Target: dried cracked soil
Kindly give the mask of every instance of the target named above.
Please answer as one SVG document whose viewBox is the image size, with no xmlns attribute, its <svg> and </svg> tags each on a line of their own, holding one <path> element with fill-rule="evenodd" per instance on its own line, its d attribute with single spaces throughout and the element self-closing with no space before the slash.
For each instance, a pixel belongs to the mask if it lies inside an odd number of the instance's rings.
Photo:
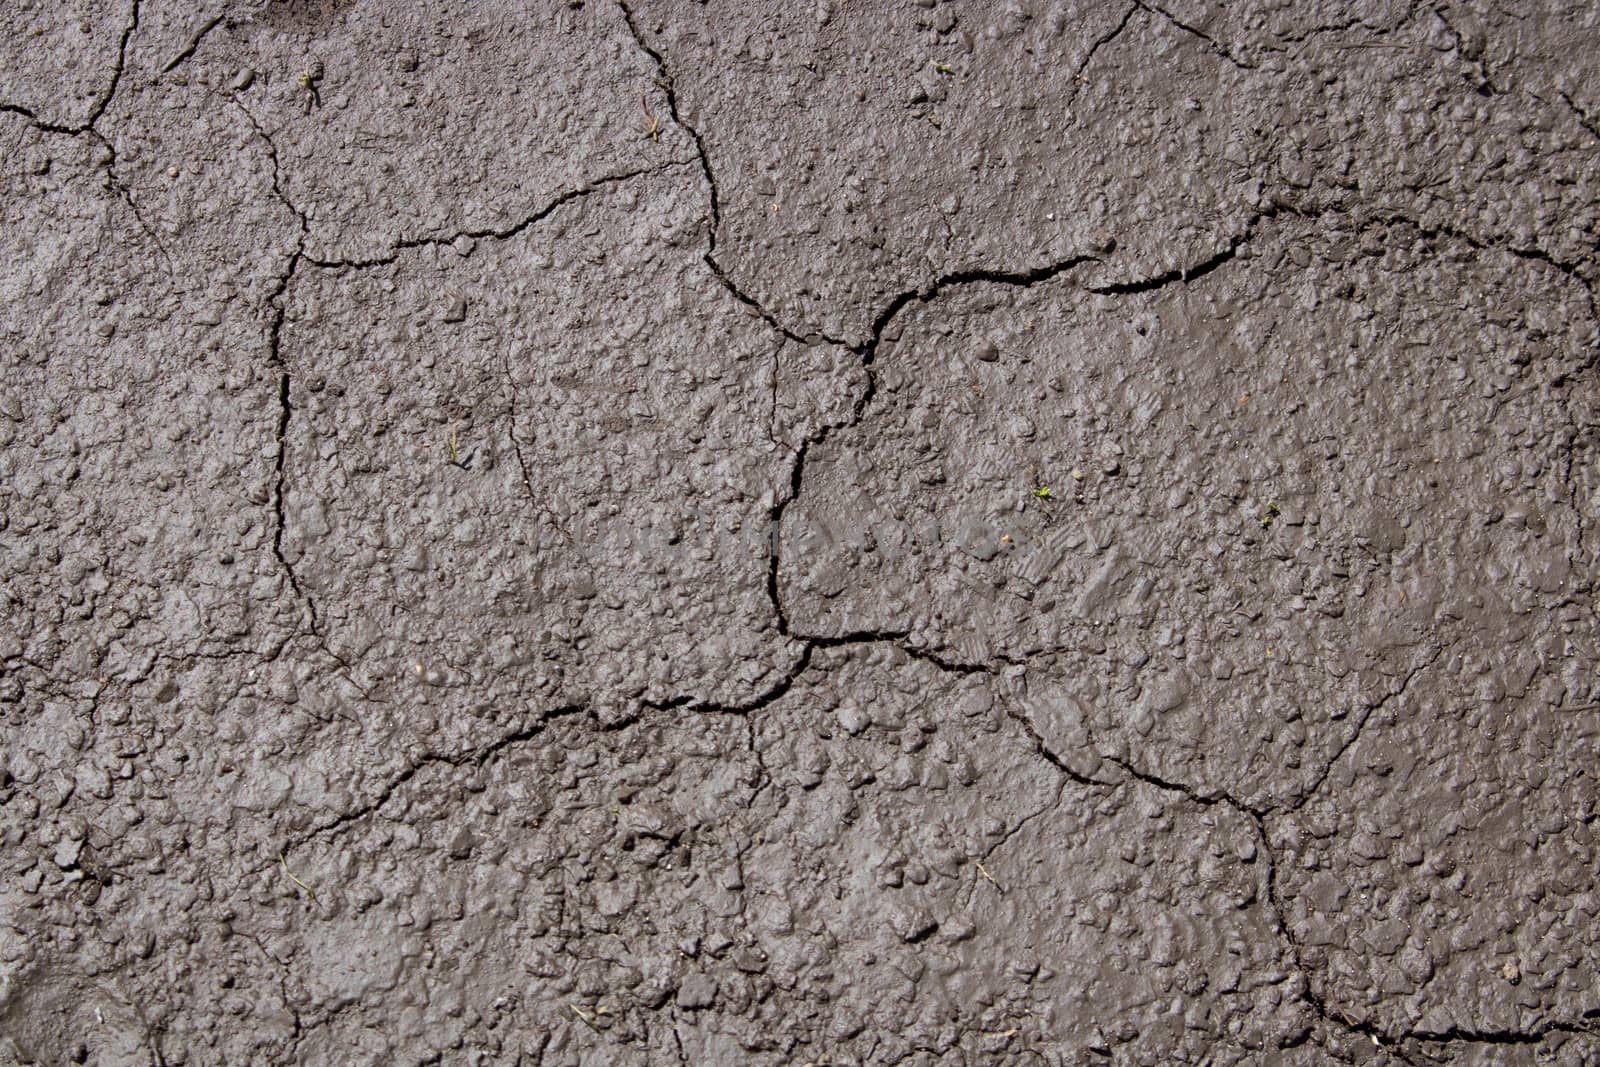
<svg viewBox="0 0 1600 1067">
<path fill-rule="evenodd" d="M 1600 633 L 1595 614 L 1600 486 L 1600 12 L 1584 2 L 1081 0 L 710 0 L 4 0 L 0 36 L 0 1064 L 741 1065 L 1600 1064 Z"/>
</svg>

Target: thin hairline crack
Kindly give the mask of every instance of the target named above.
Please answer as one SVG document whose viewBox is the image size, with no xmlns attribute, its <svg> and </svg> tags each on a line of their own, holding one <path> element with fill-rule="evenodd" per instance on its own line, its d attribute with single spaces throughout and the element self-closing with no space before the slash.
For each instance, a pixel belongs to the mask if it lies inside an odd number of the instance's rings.
<svg viewBox="0 0 1600 1067">
<path fill-rule="evenodd" d="M 124 74 L 129 43 L 139 25 L 141 0 L 130 0 L 128 19 L 120 35 L 113 70 L 104 89 L 98 94 L 83 122 L 69 125 L 51 122 L 40 118 L 34 110 L 23 105 L 0 102 L 0 112 L 14 114 L 27 119 L 39 132 L 67 136 L 76 136 L 96 133 L 97 124 L 108 109 L 120 86 Z"/>
</svg>

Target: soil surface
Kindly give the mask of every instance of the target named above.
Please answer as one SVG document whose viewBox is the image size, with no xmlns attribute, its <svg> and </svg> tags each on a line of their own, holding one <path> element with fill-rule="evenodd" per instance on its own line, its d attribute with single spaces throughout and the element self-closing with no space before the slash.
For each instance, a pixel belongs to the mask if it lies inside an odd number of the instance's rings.
<svg viewBox="0 0 1600 1067">
<path fill-rule="evenodd" d="M 0 36 L 0 1064 L 672 1065 L 1559 1064 L 1600 1064 L 1600 376 L 1600 10 L 1589 2 L 1209 2 L 1205 0 L 560 0 L 4 0 Z"/>
</svg>

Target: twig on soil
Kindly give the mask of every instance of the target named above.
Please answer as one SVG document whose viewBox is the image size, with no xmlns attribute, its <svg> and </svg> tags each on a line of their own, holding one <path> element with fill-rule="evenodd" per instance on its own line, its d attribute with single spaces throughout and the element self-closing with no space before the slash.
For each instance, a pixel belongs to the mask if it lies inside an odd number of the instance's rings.
<svg viewBox="0 0 1600 1067">
<path fill-rule="evenodd" d="M 645 135 L 654 141 L 659 142 L 662 125 L 659 117 L 652 113 L 649 108 L 644 94 L 641 94 L 640 100 L 645 119 Z"/>
<path fill-rule="evenodd" d="M 980 861 L 975 861 L 976 868 L 982 876 L 992 884 L 993 884 L 999 893 L 1004 894 L 1005 890 L 1000 884 Z"/>
<path fill-rule="evenodd" d="M 597 1033 L 602 1032 L 594 1021 L 597 1016 L 612 1014 L 611 1009 L 605 1005 L 598 1005 L 592 1014 L 585 1012 L 575 1004 L 569 1002 L 568 1005 L 571 1010 L 584 1024 Z"/>
<path fill-rule="evenodd" d="M 288 868 L 284 854 L 280 852 L 280 864 L 284 872 L 294 884 L 304 891 L 309 899 L 313 901 L 316 899 L 315 892 L 312 887 L 300 879 Z"/>
</svg>

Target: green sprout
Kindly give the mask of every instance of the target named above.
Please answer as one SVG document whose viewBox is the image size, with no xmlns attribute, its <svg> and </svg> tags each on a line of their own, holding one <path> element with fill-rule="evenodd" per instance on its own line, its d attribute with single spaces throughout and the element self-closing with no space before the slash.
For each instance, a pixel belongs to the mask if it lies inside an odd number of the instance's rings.
<svg viewBox="0 0 1600 1067">
<path fill-rule="evenodd" d="M 321 77 L 321 71 L 319 66 L 315 66 L 302 70 L 296 77 L 296 82 L 305 92 L 304 110 L 308 115 L 313 107 L 321 107 L 320 95 L 316 83 Z"/>
<path fill-rule="evenodd" d="M 1266 505 L 1266 512 L 1260 516 L 1259 521 L 1264 529 L 1269 529 L 1280 512 L 1278 504 L 1274 501 L 1269 500 Z"/>
<path fill-rule="evenodd" d="M 1038 486 L 1032 490 L 1032 495 L 1037 498 L 1044 499 L 1050 497 L 1051 489 L 1047 486 Z"/>
</svg>

